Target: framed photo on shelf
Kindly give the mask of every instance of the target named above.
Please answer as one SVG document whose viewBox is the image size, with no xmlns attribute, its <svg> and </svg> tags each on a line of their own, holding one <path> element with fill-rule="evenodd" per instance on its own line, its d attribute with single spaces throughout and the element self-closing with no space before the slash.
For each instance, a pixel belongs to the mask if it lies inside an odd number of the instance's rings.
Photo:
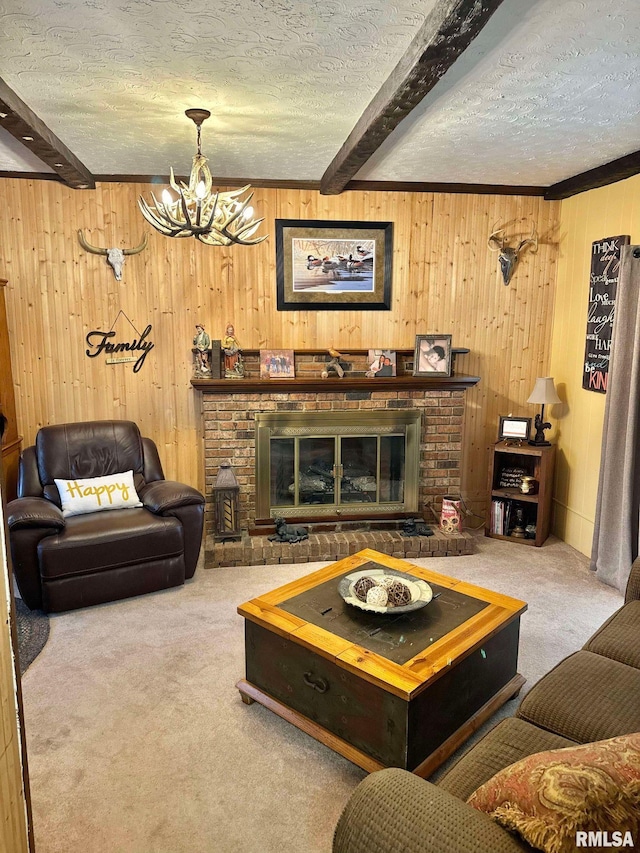
<svg viewBox="0 0 640 853">
<path fill-rule="evenodd" d="M 260 350 L 260 379 L 270 379 L 272 378 L 281 379 L 295 378 L 294 355 L 294 351 L 292 350 Z"/>
<path fill-rule="evenodd" d="M 503 441 L 524 442 L 529 440 L 531 428 L 532 418 L 524 417 L 500 416 L 498 441 Z"/>
<path fill-rule="evenodd" d="M 385 349 L 370 349 L 368 352 L 368 359 L 369 369 L 366 374 L 372 378 L 381 377 L 394 377 L 397 373 L 397 356 L 396 351 Z"/>
<path fill-rule="evenodd" d="M 451 344 L 452 336 L 444 334 L 431 334 L 427 335 L 416 335 L 413 376 L 440 376 L 447 377 L 451 376 L 452 366 L 452 348 Z"/>
<path fill-rule="evenodd" d="M 390 310 L 393 242 L 393 222 L 332 221 L 328 220 L 292 220 L 276 219 L 276 252 L 277 310 Z"/>
</svg>

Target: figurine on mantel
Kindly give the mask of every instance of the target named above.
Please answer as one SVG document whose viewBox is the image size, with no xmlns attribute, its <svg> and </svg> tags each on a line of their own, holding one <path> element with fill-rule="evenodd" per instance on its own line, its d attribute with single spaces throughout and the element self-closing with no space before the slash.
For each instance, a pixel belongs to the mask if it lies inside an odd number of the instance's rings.
<svg viewBox="0 0 640 853">
<path fill-rule="evenodd" d="M 228 324 L 226 328 L 225 335 L 221 341 L 221 345 L 224 356 L 224 372 L 225 378 L 232 379 L 244 378 L 244 365 L 239 343 L 235 335 L 234 325 Z"/>
<path fill-rule="evenodd" d="M 340 365 L 339 360 L 344 355 L 332 347 L 327 351 L 331 357 L 330 361 L 325 366 L 321 373 L 321 377 L 324 379 L 328 378 L 330 370 L 335 371 L 339 378 L 344 378 L 344 368 Z"/>
<path fill-rule="evenodd" d="M 211 369 L 209 360 L 210 356 L 211 341 L 210 337 L 207 333 L 203 324 L 199 323 L 195 325 L 196 330 L 196 334 L 193 339 L 193 345 L 195 354 L 196 368 L 196 375 L 204 375 L 211 374 Z"/>
</svg>

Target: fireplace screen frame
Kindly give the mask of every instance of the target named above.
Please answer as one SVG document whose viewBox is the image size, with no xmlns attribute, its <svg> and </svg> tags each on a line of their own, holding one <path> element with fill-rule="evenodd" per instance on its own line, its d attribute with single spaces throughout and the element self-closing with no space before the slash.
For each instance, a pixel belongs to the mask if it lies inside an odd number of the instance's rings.
<svg viewBox="0 0 640 853">
<path fill-rule="evenodd" d="M 391 514 L 414 514 L 418 511 L 420 443 L 422 412 L 416 409 L 404 410 L 392 410 L 309 412 L 281 412 L 255 413 L 256 518 L 267 519 L 277 516 L 303 518 L 325 518 L 333 516 L 352 515 L 371 518 Z M 402 500 L 388 501 L 304 504 L 276 506 L 271 504 L 271 440 L 279 438 L 351 438 L 404 435 L 404 479 Z"/>
</svg>

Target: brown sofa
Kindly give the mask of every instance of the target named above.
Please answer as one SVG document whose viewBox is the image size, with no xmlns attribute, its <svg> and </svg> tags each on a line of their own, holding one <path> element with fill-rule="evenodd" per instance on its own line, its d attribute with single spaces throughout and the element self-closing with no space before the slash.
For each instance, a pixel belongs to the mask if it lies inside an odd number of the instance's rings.
<svg viewBox="0 0 640 853">
<path fill-rule="evenodd" d="M 165 480 L 155 443 L 141 436 L 135 423 L 128 421 L 93 421 L 44 427 L 37 434 L 35 445 L 24 450 L 19 467 L 18 498 L 8 503 L 7 514 L 11 554 L 15 576 L 21 596 L 29 608 L 57 612 L 120 599 L 182 584 L 194 574 L 202 540 L 205 498 L 194 487 Z M 132 469 L 135 488 L 143 507 L 110 510 L 63 517 L 56 479 L 70 480 L 118 474 Z"/>
<path fill-rule="evenodd" d="M 334 834 L 333 853 L 504 853 L 534 850 L 524 840 L 503 828 L 488 815 L 471 807 L 466 801 L 473 792 L 500 770 L 527 756 L 547 750 L 573 746 L 640 731 L 640 557 L 633 565 L 625 595 L 625 603 L 590 639 L 581 650 L 567 657 L 542 678 L 523 699 L 514 717 L 503 720 L 466 753 L 435 785 L 403 770 L 393 768 L 371 773 L 355 790 L 341 815 Z"/>
</svg>

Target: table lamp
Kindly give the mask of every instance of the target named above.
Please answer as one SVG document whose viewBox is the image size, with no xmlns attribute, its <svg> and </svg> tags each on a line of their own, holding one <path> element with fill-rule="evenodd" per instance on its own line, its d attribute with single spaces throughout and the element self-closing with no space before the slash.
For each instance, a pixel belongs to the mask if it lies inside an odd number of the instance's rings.
<svg viewBox="0 0 640 853">
<path fill-rule="evenodd" d="M 534 440 L 530 440 L 529 444 L 536 446 L 550 446 L 551 443 L 545 439 L 544 430 L 551 428 L 551 423 L 544 421 L 544 410 L 545 404 L 552 404 L 561 402 L 554 385 L 554 381 L 552 377 L 546 377 L 542 378 L 537 378 L 534 388 L 527 401 L 529 403 L 541 404 L 541 412 L 535 416 L 534 423 L 536 431 Z"/>
</svg>

